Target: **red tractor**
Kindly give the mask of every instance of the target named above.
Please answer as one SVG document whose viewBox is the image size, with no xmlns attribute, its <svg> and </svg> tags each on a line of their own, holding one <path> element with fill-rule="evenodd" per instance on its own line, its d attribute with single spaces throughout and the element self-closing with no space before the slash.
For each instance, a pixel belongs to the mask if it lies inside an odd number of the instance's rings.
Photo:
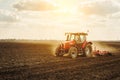
<svg viewBox="0 0 120 80">
<path fill-rule="evenodd" d="M 65 33 L 66 37 L 66 41 L 64 43 L 58 44 L 60 45 L 56 48 L 55 55 L 56 56 L 60 57 L 64 55 L 64 54 L 68 54 L 73 58 L 75 58 L 79 55 L 90 57 L 92 57 L 93 56 L 92 51 L 92 42 L 88 42 L 86 39 L 86 36 L 89 34 L 85 33 Z"/>
</svg>

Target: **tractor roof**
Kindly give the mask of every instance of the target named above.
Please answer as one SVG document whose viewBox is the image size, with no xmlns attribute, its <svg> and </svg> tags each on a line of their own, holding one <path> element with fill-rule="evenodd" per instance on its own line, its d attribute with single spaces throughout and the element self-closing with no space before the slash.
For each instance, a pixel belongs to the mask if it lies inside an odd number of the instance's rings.
<svg viewBox="0 0 120 80">
<path fill-rule="evenodd" d="M 75 33 L 67 32 L 69 33 L 65 33 L 66 36 L 68 34 L 73 35 L 89 35 L 87 33 L 79 32 Z"/>
</svg>

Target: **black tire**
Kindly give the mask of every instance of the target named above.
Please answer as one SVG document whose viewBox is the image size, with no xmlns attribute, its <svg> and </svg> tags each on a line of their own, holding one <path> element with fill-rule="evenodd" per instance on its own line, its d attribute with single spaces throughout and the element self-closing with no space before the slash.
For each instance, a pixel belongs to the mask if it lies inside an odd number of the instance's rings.
<svg viewBox="0 0 120 80">
<path fill-rule="evenodd" d="M 55 54 L 53 54 L 57 57 L 62 57 L 64 55 L 63 52 L 62 50 L 61 52 L 61 46 L 58 46 L 55 51 Z"/>
<path fill-rule="evenodd" d="M 70 57 L 74 59 L 77 58 L 78 54 L 78 52 L 76 47 L 72 47 L 69 49 L 69 53 Z"/>
<path fill-rule="evenodd" d="M 93 57 L 92 50 L 92 46 L 91 45 L 87 45 L 84 50 L 84 55 L 87 57 Z"/>
</svg>

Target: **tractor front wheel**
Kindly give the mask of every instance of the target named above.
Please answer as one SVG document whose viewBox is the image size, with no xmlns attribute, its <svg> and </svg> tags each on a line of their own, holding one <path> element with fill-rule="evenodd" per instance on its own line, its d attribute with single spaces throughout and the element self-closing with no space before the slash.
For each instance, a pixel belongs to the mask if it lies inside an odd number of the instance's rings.
<svg viewBox="0 0 120 80">
<path fill-rule="evenodd" d="M 69 54 L 73 59 L 77 58 L 78 54 L 77 52 L 78 52 L 76 47 L 71 47 L 69 50 Z"/>
</svg>

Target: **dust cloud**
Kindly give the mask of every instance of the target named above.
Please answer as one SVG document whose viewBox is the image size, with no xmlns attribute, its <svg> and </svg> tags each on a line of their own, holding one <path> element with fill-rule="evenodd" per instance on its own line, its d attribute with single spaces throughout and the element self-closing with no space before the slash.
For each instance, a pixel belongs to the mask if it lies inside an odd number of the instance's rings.
<svg viewBox="0 0 120 80">
<path fill-rule="evenodd" d="M 97 49 L 95 50 L 105 51 L 109 51 L 109 52 L 114 54 L 119 52 L 119 48 L 116 46 L 112 45 L 113 42 L 93 42 L 93 50 Z M 115 43 L 114 42 L 114 44 L 115 44 Z"/>
</svg>

